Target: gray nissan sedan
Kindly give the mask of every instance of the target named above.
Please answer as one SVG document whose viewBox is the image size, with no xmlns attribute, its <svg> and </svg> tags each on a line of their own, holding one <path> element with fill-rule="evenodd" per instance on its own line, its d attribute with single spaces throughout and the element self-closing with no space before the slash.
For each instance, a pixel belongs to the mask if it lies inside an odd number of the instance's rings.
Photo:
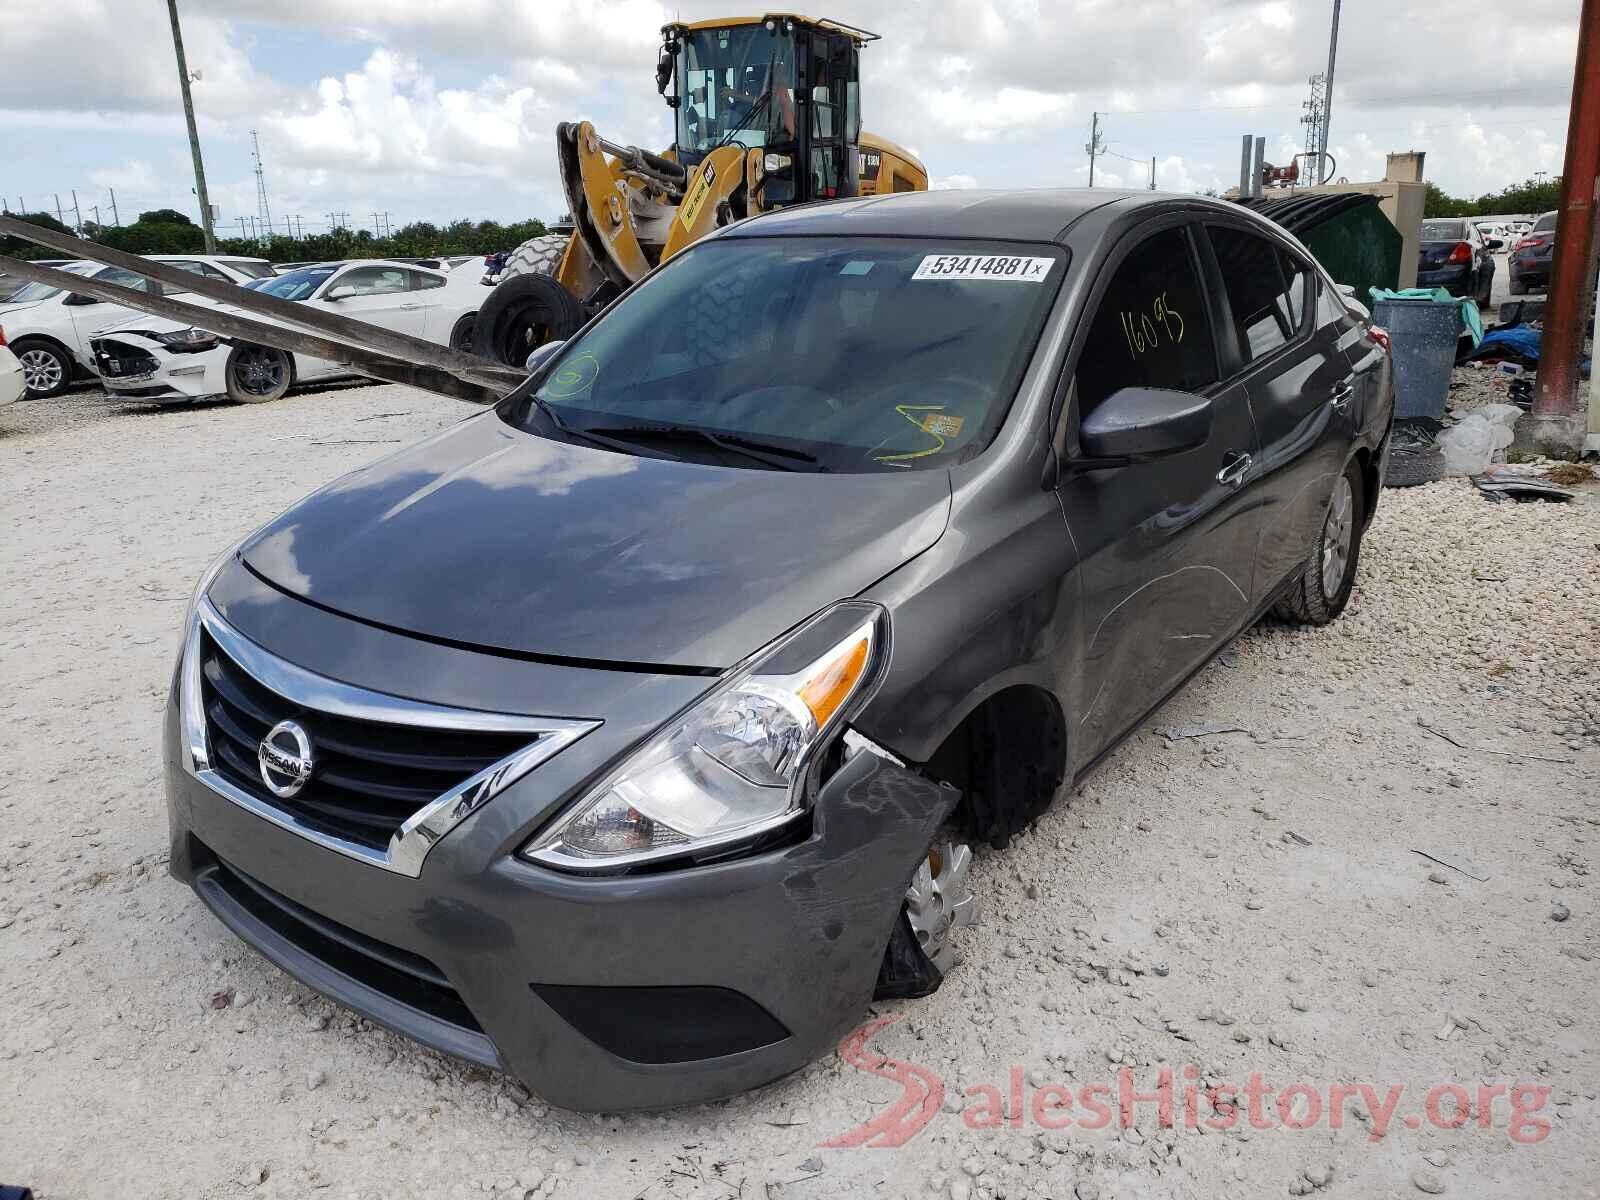
<svg viewBox="0 0 1600 1200">
<path fill-rule="evenodd" d="M 537 352 L 529 379 L 495 408 L 325 486 L 228 552 L 205 573 L 189 610 L 164 733 L 174 872 L 239 936 L 298 979 L 369 1018 L 455 1056 L 513 1072 L 553 1103 L 585 1111 L 659 1107 L 723 1096 L 780 1077 L 830 1050 L 873 1000 L 934 991 L 972 914 L 971 846 L 1003 847 L 1241 631 L 1266 614 L 1321 625 L 1346 606 L 1383 474 L 1393 395 L 1384 334 L 1350 311 L 1318 263 L 1281 228 L 1224 201 L 1103 191 L 913 193 L 791 209 L 731 226 L 674 258 L 564 344 Z"/>
</svg>

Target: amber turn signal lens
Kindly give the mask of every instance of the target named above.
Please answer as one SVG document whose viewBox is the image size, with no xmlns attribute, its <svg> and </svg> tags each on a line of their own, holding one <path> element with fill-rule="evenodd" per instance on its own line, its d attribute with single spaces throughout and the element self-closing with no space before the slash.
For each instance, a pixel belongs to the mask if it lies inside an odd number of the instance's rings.
<svg viewBox="0 0 1600 1200">
<path fill-rule="evenodd" d="M 824 726 L 854 689 L 866 667 L 870 648 L 868 639 L 863 637 L 845 648 L 815 675 L 798 689 L 798 695 L 813 715 L 819 729 Z"/>
</svg>

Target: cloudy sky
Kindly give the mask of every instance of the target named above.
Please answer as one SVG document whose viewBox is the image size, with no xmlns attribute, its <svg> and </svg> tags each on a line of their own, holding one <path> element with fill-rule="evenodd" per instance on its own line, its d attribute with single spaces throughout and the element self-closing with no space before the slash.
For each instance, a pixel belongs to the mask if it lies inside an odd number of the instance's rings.
<svg viewBox="0 0 1600 1200">
<path fill-rule="evenodd" d="M 179 0 L 212 201 L 222 208 L 224 233 L 257 210 L 249 131 L 258 130 L 274 221 L 298 215 L 307 231 L 324 229 L 336 209 L 368 227 L 381 211 L 395 227 L 415 219 L 552 217 L 560 211 L 553 133 L 557 121 L 587 117 L 610 139 L 659 148 L 670 142 L 670 113 L 653 90 L 653 65 L 662 22 L 743 10 L 686 0 Z M 1269 161 L 1285 162 L 1301 145 L 1306 78 L 1325 67 L 1331 0 L 897 0 L 836 0 L 817 12 L 881 32 L 863 56 L 865 126 L 917 151 L 938 186 L 1082 186 L 1092 111 L 1101 111 L 1109 154 L 1097 169 L 1097 184 L 1145 186 L 1152 154 L 1162 189 L 1224 188 L 1237 180 L 1240 134 L 1265 135 Z M 1341 176 L 1380 178 L 1385 150 L 1425 149 L 1428 177 L 1451 192 L 1473 194 L 1561 167 L 1579 0 L 1528 0 L 1500 9 L 1427 0 L 1346 0 L 1343 6 L 1331 144 Z M 140 210 L 166 205 L 197 213 L 164 0 L 0 0 L 0 194 L 10 208 L 69 208 L 74 187 L 86 220 L 93 204 L 110 221 L 109 188 L 125 222 Z"/>
</svg>

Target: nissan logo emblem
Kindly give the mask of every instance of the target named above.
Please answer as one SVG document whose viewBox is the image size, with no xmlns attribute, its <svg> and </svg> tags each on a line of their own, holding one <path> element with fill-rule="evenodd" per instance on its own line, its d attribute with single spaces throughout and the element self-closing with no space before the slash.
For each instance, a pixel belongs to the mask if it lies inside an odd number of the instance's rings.
<svg viewBox="0 0 1600 1200">
<path fill-rule="evenodd" d="M 284 720 L 275 725 L 259 744 L 258 763 L 260 776 L 267 788 L 276 796 L 287 799 L 299 793 L 310 779 L 314 765 L 311 742 L 305 730 L 293 720 Z"/>
</svg>

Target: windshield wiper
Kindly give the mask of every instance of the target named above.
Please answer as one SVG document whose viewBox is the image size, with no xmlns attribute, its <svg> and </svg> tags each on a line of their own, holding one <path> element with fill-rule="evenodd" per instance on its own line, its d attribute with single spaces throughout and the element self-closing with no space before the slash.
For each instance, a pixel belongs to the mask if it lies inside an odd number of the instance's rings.
<svg viewBox="0 0 1600 1200">
<path fill-rule="evenodd" d="M 572 430 L 574 434 L 622 442 L 656 440 L 670 442 L 701 442 L 727 452 L 733 453 L 775 469 L 792 471 L 803 469 L 801 463 L 817 471 L 827 471 L 817 457 L 806 452 L 736 434 L 720 433 L 692 426 L 639 424 L 619 427 L 596 427 Z"/>
</svg>

